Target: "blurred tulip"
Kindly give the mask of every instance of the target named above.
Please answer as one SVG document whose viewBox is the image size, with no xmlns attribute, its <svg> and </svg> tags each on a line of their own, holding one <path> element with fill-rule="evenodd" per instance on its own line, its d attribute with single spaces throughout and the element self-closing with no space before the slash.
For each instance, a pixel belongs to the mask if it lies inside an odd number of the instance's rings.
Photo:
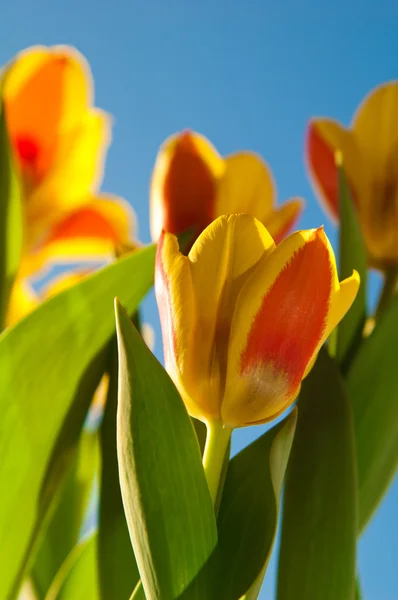
<svg viewBox="0 0 398 600">
<path fill-rule="evenodd" d="M 179 252 L 177 237 L 168 233 L 163 233 L 158 246 L 155 281 L 155 289 L 161 320 L 166 368 L 177 386 L 190 414 L 206 422 L 218 421 L 231 428 L 271 421 L 291 405 L 299 393 L 301 381 L 309 371 L 323 343 L 351 306 L 359 287 L 359 277 L 357 273 L 339 283 L 333 250 L 322 228 L 294 233 L 277 246 L 264 226 L 253 217 L 244 215 L 221 216 L 203 231 L 186 258 Z"/>
<path fill-rule="evenodd" d="M 241 213 L 255 216 L 267 227 L 274 239 L 280 241 L 290 230 L 298 218 L 303 207 L 303 201 L 298 199 L 291 200 L 279 207 L 275 205 L 275 187 L 272 175 L 268 166 L 259 155 L 249 152 L 241 152 L 222 158 L 214 147 L 204 136 L 190 131 L 186 131 L 169 137 L 163 144 L 158 154 L 152 177 L 151 188 L 151 232 L 153 240 L 158 240 L 162 230 L 176 234 L 192 228 L 196 236 L 217 217 L 224 214 Z"/>
<path fill-rule="evenodd" d="M 7 70 L 4 79 L 4 95 L 7 124 L 22 184 L 24 220 L 24 240 L 22 274 L 29 274 L 41 267 L 44 263 L 53 258 L 69 260 L 99 258 L 112 254 L 116 243 L 128 243 L 134 216 L 128 204 L 120 199 L 97 194 L 102 179 L 104 159 L 110 140 L 110 120 L 107 114 L 93 107 L 93 84 L 90 69 L 84 58 L 74 49 L 66 46 L 46 47 L 36 46 L 19 53 Z"/>
<path fill-rule="evenodd" d="M 320 118 L 313 119 L 308 128 L 306 152 L 309 172 L 315 188 L 330 214 L 337 219 L 339 214 L 338 199 L 338 181 L 334 156 L 336 151 L 340 151 L 343 157 L 344 167 L 368 252 L 370 265 L 385 270 L 392 266 L 398 266 L 398 172 L 397 168 L 398 148 L 398 134 L 396 125 L 398 117 L 398 80 L 376 87 L 364 100 L 355 114 L 350 127 L 346 128 L 335 120 Z"/>
</svg>

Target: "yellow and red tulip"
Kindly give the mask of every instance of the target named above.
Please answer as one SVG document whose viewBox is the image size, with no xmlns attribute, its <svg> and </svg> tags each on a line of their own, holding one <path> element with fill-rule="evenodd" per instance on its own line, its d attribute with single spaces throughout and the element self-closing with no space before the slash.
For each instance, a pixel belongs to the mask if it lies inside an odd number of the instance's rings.
<svg viewBox="0 0 398 600">
<path fill-rule="evenodd" d="M 218 218 L 202 232 L 186 258 L 179 251 L 177 238 L 169 233 L 163 233 L 159 242 L 156 266 L 155 287 L 161 320 L 166 368 L 176 384 L 191 415 L 207 422 L 220 421 L 231 428 L 265 422 L 273 419 L 291 405 L 299 393 L 301 382 L 313 364 L 320 347 L 351 306 L 359 287 L 359 277 L 357 273 L 339 283 L 333 250 L 322 228 L 294 233 L 276 246 L 267 229 L 255 218 L 245 215 L 231 215 Z"/>
<path fill-rule="evenodd" d="M 217 217 L 224 214 L 241 213 L 252 215 L 257 218 L 265 225 L 276 240 L 280 241 L 289 232 L 301 213 L 303 202 L 298 199 L 293 199 L 278 207 L 275 203 L 275 185 L 268 166 L 259 155 L 249 152 L 239 152 L 223 158 L 205 137 L 195 132 L 186 131 L 175 135 L 166 140 L 159 151 L 153 173 L 151 185 L 151 233 L 154 240 L 158 239 L 162 230 L 177 234 L 192 228 L 196 236 Z"/>
<path fill-rule="evenodd" d="M 19 53 L 6 71 L 3 87 L 7 126 L 22 185 L 24 222 L 24 241 L 22 271 L 29 274 L 53 256 L 71 258 L 100 258 L 113 252 L 115 242 L 128 242 L 133 213 L 127 203 L 97 193 L 103 174 L 103 165 L 110 138 L 110 121 L 108 115 L 93 106 L 93 84 L 90 69 L 84 58 L 74 49 L 66 46 L 46 47 L 36 46 Z"/>
<path fill-rule="evenodd" d="M 371 266 L 385 269 L 398 263 L 398 171 L 396 167 L 398 147 L 398 131 L 396 125 L 398 117 L 398 80 L 375 88 L 364 100 L 354 115 L 351 125 L 347 128 L 335 120 L 323 118 L 316 118 L 311 121 L 308 129 L 306 153 L 309 171 L 315 187 L 329 212 L 334 218 L 338 218 L 338 188 L 336 167 L 334 157 L 336 151 L 340 151 L 343 159 L 344 167 L 355 205 L 368 253 Z"/>
</svg>

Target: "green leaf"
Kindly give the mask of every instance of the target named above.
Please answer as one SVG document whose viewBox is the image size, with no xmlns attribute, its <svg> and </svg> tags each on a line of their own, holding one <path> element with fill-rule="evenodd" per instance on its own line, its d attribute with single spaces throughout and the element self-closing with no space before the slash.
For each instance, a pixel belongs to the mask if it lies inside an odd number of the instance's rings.
<svg viewBox="0 0 398 600">
<path fill-rule="evenodd" d="M 180 597 L 199 600 L 208 597 L 208 578 L 198 576 L 212 554 L 217 542 L 216 521 L 201 461 L 199 446 L 193 426 L 175 386 L 161 365 L 149 350 L 121 307 L 116 303 L 117 330 L 119 349 L 119 400 L 117 423 L 118 460 L 122 494 L 128 525 L 145 593 L 152 600 L 173 600 Z"/>
<path fill-rule="evenodd" d="M 0 598 L 10 600 L 15 597 L 37 537 L 57 489 L 74 454 L 91 395 L 105 369 L 107 345 L 115 330 L 112 306 L 114 294 L 118 294 L 132 313 L 152 284 L 153 278 L 155 247 L 151 246 L 125 257 L 43 304 L 25 319 L 0 337 L 0 412 L 2 416 L 0 427 L 0 505 L 0 563 L 3 567 L 0 582 Z"/>
<path fill-rule="evenodd" d="M 346 377 L 346 382 L 353 409 L 355 429 L 358 478 L 358 519 L 360 532 L 365 527 L 386 491 L 397 470 L 398 460 L 398 379 L 397 368 L 398 342 L 398 298 L 396 298 L 378 321 L 372 334 L 364 341 L 354 360 Z"/>
<path fill-rule="evenodd" d="M 256 599 L 259 593 L 272 550 L 277 528 L 280 498 L 284 475 L 294 435 L 298 410 L 294 409 L 286 419 L 243 450 L 231 460 L 228 470 L 218 518 L 219 542 L 218 549 L 220 563 L 215 578 L 216 591 L 214 597 L 223 600 L 235 600 L 243 596 L 247 600 Z"/>
<path fill-rule="evenodd" d="M 139 580 L 139 574 L 130 540 L 121 494 L 119 479 L 116 444 L 117 381 L 117 351 L 115 346 L 110 374 L 109 388 L 101 430 L 101 445 L 102 465 L 99 495 L 100 502 L 98 540 L 98 556 L 101 596 L 104 600 L 126 600 Z"/>
<path fill-rule="evenodd" d="M 87 430 L 83 434 L 79 443 L 79 448 L 77 456 L 70 468 L 59 502 L 40 541 L 39 547 L 30 576 L 33 582 L 38 598 L 44 598 L 56 574 L 67 557 L 77 543 L 93 486 L 94 477 L 98 466 L 98 436 L 96 431 Z"/>
<path fill-rule="evenodd" d="M 354 595 L 356 562 L 355 557 L 357 528 L 356 509 L 356 480 L 354 435 L 351 410 L 337 366 L 322 349 L 317 361 L 308 378 L 304 380 L 298 406 L 298 416 L 297 427 L 286 475 L 278 580 L 278 600 L 352 600 Z"/>
<path fill-rule="evenodd" d="M 343 366 L 350 362 L 351 358 L 361 340 L 363 328 L 366 317 L 366 301 L 367 259 L 365 246 L 343 168 L 341 165 L 338 170 L 339 184 L 340 234 L 340 244 L 339 255 L 340 261 L 339 270 L 341 279 L 351 276 L 354 269 L 358 271 L 361 281 L 360 288 L 352 306 L 339 325 L 337 332 L 337 339 L 336 358 Z"/>
<path fill-rule="evenodd" d="M 145 594 L 143 589 L 141 581 L 139 581 L 131 596 L 130 595 L 130 600 L 146 600 Z"/>
<path fill-rule="evenodd" d="M 60 569 L 56 576 L 46 597 L 46 600 L 99 600 L 98 578 L 96 557 L 97 547 L 96 549 L 97 536 L 94 534 L 74 548 Z"/>
<path fill-rule="evenodd" d="M 7 132 L 4 106 L 2 96 L 0 102 L 0 179 L 1 183 L 0 190 L 0 331 L 3 329 L 6 317 L 8 302 L 14 280 L 18 270 L 22 244 L 22 221 L 20 191 L 20 185 L 15 171 Z"/>
</svg>

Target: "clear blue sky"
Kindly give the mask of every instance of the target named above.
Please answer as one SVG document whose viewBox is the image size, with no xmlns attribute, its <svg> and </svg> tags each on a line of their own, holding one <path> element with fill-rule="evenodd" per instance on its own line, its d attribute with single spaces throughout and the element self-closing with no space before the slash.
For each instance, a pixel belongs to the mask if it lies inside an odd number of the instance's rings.
<svg viewBox="0 0 398 600">
<path fill-rule="evenodd" d="M 0 62 L 8 61 L 19 49 L 38 43 L 49 44 L 72 43 L 88 58 L 95 76 L 97 105 L 114 115 L 114 141 L 109 155 L 104 190 L 121 194 L 132 203 L 138 214 L 141 240 L 149 241 L 148 212 L 148 183 L 158 146 L 171 133 L 186 128 L 193 128 L 207 135 L 223 154 L 244 148 L 259 151 L 270 164 L 277 180 L 280 200 L 300 194 L 307 200 L 307 210 L 300 225 L 308 228 L 325 223 L 328 234 L 335 240 L 335 233 L 318 206 L 308 182 L 303 162 L 303 137 L 308 117 L 315 115 L 334 116 L 347 124 L 361 97 L 376 84 L 398 77 L 398 4 L 393 0 L 336 2 L 249 0 L 245 2 L 218 0 L 143 1 L 129 0 L 15 0 L 2 6 L 2 34 L 0 38 Z M 359 566 L 366 600 L 394 600 L 398 598 L 398 487 L 396 483 L 360 543 Z M 262 432 L 261 428 L 237 432 L 234 445 L 235 450 Z M 261 598 L 272 600 L 275 570 L 271 564 Z M 159 332 L 154 302 L 152 297 L 146 304 L 146 319 L 155 324 L 159 347 Z"/>
</svg>

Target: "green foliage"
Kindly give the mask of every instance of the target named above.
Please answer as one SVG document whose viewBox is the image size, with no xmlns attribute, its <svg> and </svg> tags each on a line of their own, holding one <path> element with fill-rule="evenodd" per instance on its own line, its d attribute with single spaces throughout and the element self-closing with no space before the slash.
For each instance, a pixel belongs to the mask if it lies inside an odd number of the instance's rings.
<svg viewBox="0 0 398 600">
<path fill-rule="evenodd" d="M 98 576 L 97 572 L 96 551 L 97 536 L 94 534 L 74 548 L 58 572 L 45 599 L 46 600 L 99 600 Z"/>
<path fill-rule="evenodd" d="M 208 578 L 198 576 L 212 555 L 217 541 L 216 521 L 201 462 L 200 450 L 193 426 L 176 388 L 163 368 L 149 350 L 121 307 L 117 302 L 116 310 L 119 353 L 119 402 L 117 424 L 118 461 L 122 494 L 129 529 L 146 597 L 152 600 L 173 600 L 181 596 L 194 600 L 206 599 L 209 586 Z"/>
<path fill-rule="evenodd" d="M 340 280 L 350 276 L 354 269 L 359 273 L 361 281 L 359 290 L 352 306 L 339 325 L 337 331 L 337 338 L 336 359 L 346 368 L 360 343 L 366 316 L 367 262 L 366 250 L 353 204 L 343 167 L 341 166 L 338 173 L 339 181 L 340 236 L 340 261 L 339 270 Z"/>
<path fill-rule="evenodd" d="M 75 454 L 82 426 L 95 389 L 105 369 L 108 344 L 115 330 L 112 306 L 114 294 L 117 293 L 129 311 L 133 312 L 152 284 L 155 248 L 149 247 L 118 261 L 43 304 L 25 319 L 4 333 L 0 339 L 0 411 L 2 415 L 0 451 L 3 458 L 0 464 L 0 540 L 0 562 L 3 574 L 0 580 L 0 599 L 10 600 L 16 596 L 42 527 L 60 484 Z"/>
<path fill-rule="evenodd" d="M 355 585 L 357 520 L 356 473 L 354 435 L 351 408 L 337 367 L 325 351 L 321 351 L 313 370 L 303 384 L 298 405 L 298 417 L 296 433 L 286 474 L 278 579 L 278 600 L 353 600 Z"/>
<path fill-rule="evenodd" d="M 358 473 L 358 509 L 359 531 L 363 530 L 381 500 L 397 470 L 398 462 L 398 383 L 396 362 L 398 353 L 398 298 L 395 299 L 377 323 L 373 333 L 363 343 L 357 353 L 346 378 L 346 382 L 353 409 Z"/>
<path fill-rule="evenodd" d="M 87 507 L 93 487 L 94 479 L 98 466 L 98 437 L 96 431 L 83 431 L 79 444 L 77 455 L 70 467 L 63 489 L 57 496 L 59 502 L 50 518 L 47 528 L 42 537 L 40 543 L 30 575 L 38 598 L 44 598 L 56 574 L 78 541 Z"/>
<path fill-rule="evenodd" d="M 126 600 L 139 579 L 139 575 L 131 543 L 122 501 L 119 479 L 119 472 L 117 460 L 116 439 L 117 383 L 117 351 L 115 347 L 111 357 L 111 362 L 109 386 L 103 420 L 101 426 L 101 448 L 102 464 L 99 491 L 98 557 L 101 599 Z"/>
<path fill-rule="evenodd" d="M 1 97 L 0 102 L 0 219 L 0 332 L 3 328 L 5 321 L 8 303 L 13 283 L 18 270 L 22 245 L 22 223 L 20 189 L 20 185 L 15 172 L 6 126 L 4 105 Z"/>
<path fill-rule="evenodd" d="M 218 518 L 220 560 L 215 578 L 215 598 L 226 600 L 233 600 L 244 595 L 245 600 L 257 599 L 272 550 L 277 528 L 281 490 L 285 471 L 294 435 L 297 416 L 297 412 L 295 408 L 292 413 L 282 422 L 248 446 L 232 459 L 229 466 Z"/>
</svg>

